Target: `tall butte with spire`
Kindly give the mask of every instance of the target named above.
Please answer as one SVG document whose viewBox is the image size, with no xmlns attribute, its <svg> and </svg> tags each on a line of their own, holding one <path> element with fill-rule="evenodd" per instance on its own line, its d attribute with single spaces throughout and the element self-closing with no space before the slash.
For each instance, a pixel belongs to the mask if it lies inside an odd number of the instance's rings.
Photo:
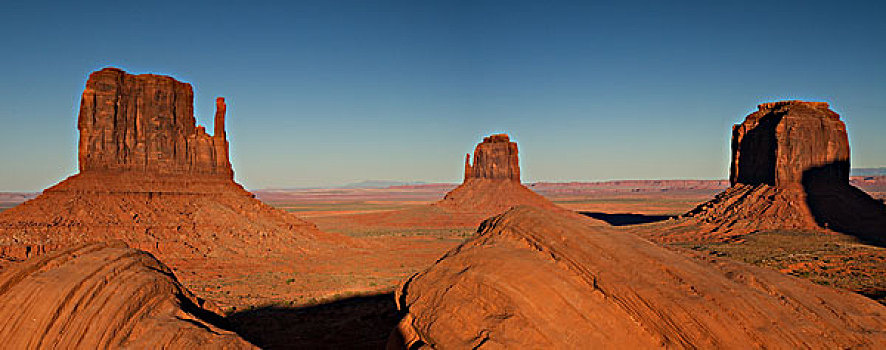
<svg viewBox="0 0 886 350">
<path fill-rule="evenodd" d="M 678 226 L 698 226 L 693 230 L 685 230 L 681 233 L 669 233 L 661 237 L 665 240 L 682 240 L 688 238 L 723 239 L 763 230 L 832 230 L 882 242 L 886 237 L 886 206 L 849 184 L 850 154 L 847 130 L 839 115 L 824 102 L 780 101 L 762 104 L 740 124 L 733 126 L 730 178 L 731 187 L 684 215 Z"/>
<path fill-rule="evenodd" d="M 497 134 L 485 137 L 476 147 L 473 156 L 473 165 L 470 161 L 470 154 L 466 154 L 464 177 L 463 183 L 445 195 L 443 199 L 433 205 L 450 211 L 488 215 L 499 214 L 516 205 L 527 205 L 549 209 L 562 210 L 554 204 L 521 184 L 517 143 L 511 141 L 507 134 Z"/>
<path fill-rule="evenodd" d="M 88 241 L 122 240 L 132 247 L 150 251 L 173 265 L 176 260 L 238 252 L 264 253 L 285 248 L 308 249 L 318 241 L 340 238 L 319 231 L 315 226 L 260 202 L 233 180 L 225 129 L 226 104 L 222 97 L 216 100 L 215 133 L 211 137 L 196 121 L 193 108 L 193 90 L 191 85 L 167 76 L 148 74 L 132 75 L 115 68 L 106 68 L 90 74 L 82 96 L 78 120 L 79 138 L 79 173 L 46 190 L 38 197 L 0 214 L 0 257 L 19 259 Z"/>
</svg>

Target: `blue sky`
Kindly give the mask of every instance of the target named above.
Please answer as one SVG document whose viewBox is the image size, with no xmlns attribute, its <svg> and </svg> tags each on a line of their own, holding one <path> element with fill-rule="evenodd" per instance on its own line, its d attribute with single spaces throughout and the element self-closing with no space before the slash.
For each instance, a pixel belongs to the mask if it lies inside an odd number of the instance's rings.
<svg viewBox="0 0 886 350">
<path fill-rule="evenodd" d="M 886 167 L 886 39 L 886 6 L 881 2 L 794 2 L 732 1 L 595 3 L 588 1 L 411 1 L 221 2 L 51 2 L 0 3 L 0 191 L 41 190 L 76 172 L 76 116 L 85 79 L 90 72 L 111 65 L 135 73 L 164 73 L 195 85 L 197 120 L 211 129 L 215 96 L 225 96 L 228 102 L 228 130 L 236 178 L 249 188 L 315 186 L 374 179 L 460 182 L 464 155 L 487 133 L 506 132 L 519 142 L 524 181 L 586 181 L 611 179 L 726 178 L 730 129 L 762 102 L 783 99 L 828 100 L 849 126 L 853 167 Z"/>
</svg>

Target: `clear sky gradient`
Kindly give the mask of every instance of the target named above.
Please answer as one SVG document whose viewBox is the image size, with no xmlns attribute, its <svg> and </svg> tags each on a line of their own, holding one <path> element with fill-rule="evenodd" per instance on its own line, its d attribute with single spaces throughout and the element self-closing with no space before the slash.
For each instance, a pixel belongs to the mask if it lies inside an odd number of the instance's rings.
<svg viewBox="0 0 886 350">
<path fill-rule="evenodd" d="M 524 181 L 584 181 L 614 179 L 726 178 L 730 130 L 760 103 L 782 99 L 826 100 L 842 116 L 849 128 L 853 167 L 886 166 L 886 5 L 882 2 L 669 1 L 628 2 L 607 5 L 586 1 L 345 1 L 229 2 L 151 1 L 77 2 L 3 1 L 0 10 L 0 191 L 36 191 L 76 173 L 76 119 L 82 90 L 89 72 L 113 65 L 134 73 L 164 73 L 195 85 L 197 120 L 211 130 L 215 96 L 227 97 L 228 131 L 236 178 L 248 188 L 318 186 L 372 179 L 460 182 L 464 157 L 484 135 L 506 131 L 519 143 Z"/>
</svg>

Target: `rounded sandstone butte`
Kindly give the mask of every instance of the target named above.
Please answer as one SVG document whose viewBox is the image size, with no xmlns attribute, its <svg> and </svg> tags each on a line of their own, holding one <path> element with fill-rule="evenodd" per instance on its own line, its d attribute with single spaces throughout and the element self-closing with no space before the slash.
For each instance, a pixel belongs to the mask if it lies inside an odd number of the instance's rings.
<svg viewBox="0 0 886 350">
<path fill-rule="evenodd" d="M 218 104 L 219 109 L 216 114 L 216 137 L 211 137 L 202 129 L 197 127 L 193 106 L 193 90 L 190 84 L 178 81 L 171 77 L 151 74 L 131 75 L 117 68 L 106 68 L 90 74 L 82 95 L 78 123 L 80 132 L 79 163 L 81 172 L 100 171 L 137 171 L 167 174 L 204 174 L 232 177 L 233 173 L 227 156 L 227 143 L 224 137 L 224 103 Z"/>
<path fill-rule="evenodd" d="M 0 340 L 5 348 L 25 349 L 48 348 L 154 348 L 194 349 L 198 348 L 239 349 L 256 348 L 236 335 L 220 328 L 212 323 L 223 321 L 220 316 L 201 307 L 202 302 L 185 289 L 176 279 L 171 270 L 148 253 L 127 248 L 121 245 L 93 244 L 58 252 L 12 265 L 0 274 L 0 320 Z"/>
<path fill-rule="evenodd" d="M 496 134 L 484 138 L 482 142 L 477 145 L 474 152 L 474 159 L 473 166 L 466 161 L 465 182 L 470 178 L 495 179 L 506 179 L 520 183 L 520 174 L 517 143 L 510 141 L 509 136 L 505 134 Z"/>
<path fill-rule="evenodd" d="M 732 152 L 732 161 L 730 179 L 733 185 L 741 183 L 752 185 L 765 184 L 781 187 L 800 186 L 806 176 L 818 176 L 820 180 L 825 180 L 848 184 L 850 151 L 846 128 L 838 114 L 829 109 L 829 105 L 823 102 L 781 101 L 758 105 L 758 110 L 747 117 L 744 122 L 733 127 Z"/>
<path fill-rule="evenodd" d="M 398 308 L 407 314 L 389 339 L 389 349 L 406 348 L 461 348 L 566 349 L 613 348 L 649 349 L 668 348 L 883 348 L 886 344 L 886 307 L 857 294 L 818 285 L 766 269 L 700 255 L 692 257 L 655 245 L 638 237 L 550 211 L 529 207 L 518 207 L 484 222 L 475 236 L 452 250 L 428 269 L 407 279 L 396 293 Z"/>
</svg>

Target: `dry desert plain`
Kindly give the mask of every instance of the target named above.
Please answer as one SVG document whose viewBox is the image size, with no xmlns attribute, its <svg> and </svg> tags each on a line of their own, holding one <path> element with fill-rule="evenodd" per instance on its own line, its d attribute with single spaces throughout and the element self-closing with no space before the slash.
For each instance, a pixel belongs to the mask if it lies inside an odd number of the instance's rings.
<svg viewBox="0 0 886 350">
<path fill-rule="evenodd" d="M 439 200 L 458 184 L 439 183 L 365 188 L 262 189 L 253 191 L 257 198 L 272 206 L 295 214 L 317 225 L 321 230 L 369 240 L 378 244 L 361 249 L 358 255 L 317 255 L 309 265 L 300 258 L 243 266 L 239 261 L 227 266 L 218 262 L 175 270 L 176 274 L 186 287 L 201 298 L 214 301 L 242 330 L 247 339 L 267 347 L 284 347 L 292 342 L 317 346 L 381 347 L 399 318 L 393 299 L 393 291 L 403 279 L 426 268 L 444 253 L 477 232 L 477 220 L 424 220 L 425 214 L 440 219 L 428 206 Z M 669 243 L 675 247 L 695 250 L 715 256 L 727 257 L 776 270 L 822 284 L 848 288 L 886 304 L 886 249 L 857 241 L 847 236 L 823 233 L 777 231 L 756 233 L 728 243 L 695 241 Z M 598 219 L 601 223 L 628 232 L 663 223 L 688 211 L 729 186 L 727 180 L 624 180 L 603 182 L 529 183 L 528 187 L 560 206 Z M 856 177 L 850 182 L 879 200 L 886 199 L 886 176 Z M 0 211 L 35 197 L 36 193 L 1 193 Z"/>
</svg>

